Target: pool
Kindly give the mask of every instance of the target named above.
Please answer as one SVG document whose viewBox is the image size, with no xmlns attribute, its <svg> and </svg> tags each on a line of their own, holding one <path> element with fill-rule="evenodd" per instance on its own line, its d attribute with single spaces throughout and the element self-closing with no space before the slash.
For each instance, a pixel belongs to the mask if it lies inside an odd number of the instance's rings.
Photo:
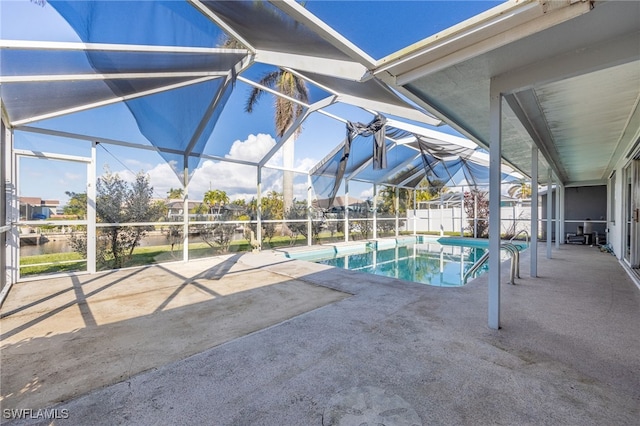
<svg viewBox="0 0 640 426">
<path fill-rule="evenodd" d="M 441 287 L 456 287 L 464 285 L 464 275 L 484 254 L 488 249 L 488 240 L 448 237 L 411 236 L 358 242 L 327 245 L 312 250 L 296 252 L 286 252 L 287 257 L 368 273 L 396 278 Z M 480 275 L 489 269 L 486 262 L 474 276 Z M 502 260 L 507 260 L 510 256 L 502 251 Z M 523 243 L 517 244 L 519 251 L 527 246 Z"/>
</svg>

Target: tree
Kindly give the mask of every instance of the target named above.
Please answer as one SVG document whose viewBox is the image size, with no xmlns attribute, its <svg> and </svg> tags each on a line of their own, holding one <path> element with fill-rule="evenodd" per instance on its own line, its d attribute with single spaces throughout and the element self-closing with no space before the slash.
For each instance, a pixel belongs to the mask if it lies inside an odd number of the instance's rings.
<svg viewBox="0 0 640 426">
<path fill-rule="evenodd" d="M 423 179 L 420 183 L 416 189 L 417 190 L 416 197 L 416 201 L 429 201 L 436 198 L 440 196 L 447 191 L 444 181 L 437 179 L 431 180 Z"/>
<path fill-rule="evenodd" d="M 444 181 L 436 179 L 429 182 L 427 179 L 423 179 L 415 189 L 416 201 L 429 201 L 439 196 L 447 191 Z M 395 216 L 396 210 L 396 187 L 386 186 L 378 193 L 378 212 L 388 213 Z M 398 204 L 398 212 L 401 214 L 406 213 L 413 199 L 413 192 L 406 188 L 400 188 L 398 192 L 399 197 Z"/>
<path fill-rule="evenodd" d="M 309 100 L 308 90 L 304 81 L 288 71 L 278 69 L 264 74 L 258 83 L 263 86 L 276 90 L 280 93 L 307 104 Z M 303 112 L 303 106 L 281 97 L 276 97 L 274 119 L 277 137 L 281 138 L 295 121 Z M 289 209 L 293 204 L 293 172 L 283 171 L 283 200 L 285 209 Z M 290 169 L 294 167 L 294 142 L 301 130 L 299 126 L 292 136 L 283 146 L 283 157 L 284 167 Z M 251 90 L 245 106 L 245 111 L 251 113 L 265 90 L 256 87 Z"/>
<path fill-rule="evenodd" d="M 189 213 L 199 215 L 204 215 L 210 212 L 210 208 L 207 204 L 203 203 L 200 203 L 195 207 L 190 210 Z"/>
<path fill-rule="evenodd" d="M 468 218 L 469 228 L 473 234 L 475 228 L 476 232 L 477 231 L 475 236 L 483 238 L 488 237 L 489 201 L 489 193 L 475 188 L 469 191 L 464 193 L 464 206 L 466 217 Z"/>
<path fill-rule="evenodd" d="M 245 200 L 243 199 L 235 199 L 231 204 L 241 207 L 246 208 L 247 206 L 247 204 Z"/>
<path fill-rule="evenodd" d="M 180 188 L 177 189 L 171 188 L 170 189 L 167 193 L 168 195 L 168 199 L 182 199 L 184 196 L 184 189 Z"/>
<path fill-rule="evenodd" d="M 195 226 L 199 236 L 209 247 L 214 248 L 218 247 L 224 252 L 228 251 L 232 239 L 237 225 L 232 223 L 227 223 L 225 222 L 231 219 L 228 213 L 224 213 L 220 218 L 222 222 L 220 223 L 208 223 Z"/>
<path fill-rule="evenodd" d="M 212 209 L 217 205 L 217 213 L 219 216 L 222 206 L 229 203 L 229 198 L 224 190 L 210 190 L 204 193 L 204 201 L 209 207 L 209 213 L 212 213 Z"/>
<path fill-rule="evenodd" d="M 141 172 L 136 177 L 133 183 L 129 184 L 117 175 L 113 174 L 107 169 L 105 174 L 97 179 L 96 192 L 96 214 L 98 222 L 112 224 L 109 226 L 101 227 L 97 243 L 97 262 L 100 270 L 105 267 L 118 268 L 123 267 L 132 254 L 134 249 L 153 226 L 123 226 L 122 223 L 150 222 L 159 219 L 162 215 L 162 206 L 152 201 L 153 189 L 150 185 L 148 176 Z M 86 233 L 72 235 L 71 244 L 74 249 L 86 256 Z"/>
<path fill-rule="evenodd" d="M 305 222 L 287 222 L 287 225 L 292 234 L 291 237 L 291 243 L 294 243 L 298 234 L 302 235 L 306 238 L 309 239 L 308 224 L 308 209 L 306 203 L 302 202 L 294 202 L 293 206 L 288 209 L 285 213 L 285 218 L 289 221 L 299 220 Z M 322 230 L 322 222 L 318 221 L 312 221 L 311 224 L 312 242 L 318 240 L 320 231 Z"/>
<path fill-rule="evenodd" d="M 86 219 L 87 215 L 87 193 L 78 193 L 67 191 L 64 193 L 70 198 L 67 204 L 63 208 L 63 214 L 68 215 L 75 216 L 79 219 Z"/>
<path fill-rule="evenodd" d="M 165 200 L 155 200 L 152 207 L 158 214 L 158 218 L 167 218 L 169 210 L 169 206 Z"/>
<path fill-rule="evenodd" d="M 282 94 L 306 104 L 309 100 L 309 94 L 305 81 L 289 71 L 279 69 L 264 74 L 258 82 L 262 86 L 273 89 Z M 303 114 L 304 109 L 302 105 L 278 96 L 275 102 L 274 121 L 277 138 L 282 138 L 286 132 L 299 116 Z M 283 212 L 293 206 L 293 172 L 283 171 Z M 282 148 L 283 152 L 283 164 L 285 168 L 292 169 L 294 165 L 294 141 L 300 133 L 302 128 L 298 127 L 290 139 L 285 142 Z M 245 111 L 251 114 L 265 90 L 255 86 L 249 94 L 245 106 Z M 246 48 L 237 40 L 230 37 L 224 37 L 219 44 L 224 48 L 237 49 Z M 300 2 L 303 6 L 307 2 Z"/>
<path fill-rule="evenodd" d="M 521 181 L 521 182 L 512 186 L 508 190 L 508 195 L 513 198 L 524 199 L 531 199 L 532 190 L 531 185 L 525 182 L 526 181 Z"/>
<path fill-rule="evenodd" d="M 284 206 L 282 194 L 275 191 L 270 191 L 267 195 L 261 198 L 262 240 L 268 239 L 269 243 L 275 234 L 276 228 L 276 224 L 271 222 L 265 222 L 272 220 L 281 220 L 284 216 Z M 252 199 L 248 205 L 248 211 L 252 220 L 257 219 L 257 203 L 256 199 Z M 256 224 L 250 224 L 250 231 L 253 231 L 257 236 L 257 228 Z"/>
</svg>

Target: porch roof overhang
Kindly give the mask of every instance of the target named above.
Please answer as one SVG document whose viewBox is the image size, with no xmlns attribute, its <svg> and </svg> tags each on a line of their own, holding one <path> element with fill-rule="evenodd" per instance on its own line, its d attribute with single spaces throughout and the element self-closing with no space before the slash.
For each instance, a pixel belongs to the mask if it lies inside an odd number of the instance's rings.
<svg viewBox="0 0 640 426">
<path fill-rule="evenodd" d="M 399 91 L 482 146 L 490 145 L 490 91 L 492 87 L 503 95 L 502 138 L 502 157 L 527 175 L 531 173 L 531 148 L 534 143 L 540 150 L 540 182 L 547 180 L 545 171 L 549 166 L 564 185 L 604 184 L 619 161 L 634 154 L 640 135 L 640 3 L 623 1 L 508 1 L 476 17 L 379 60 L 373 75 L 396 87 Z"/>
</svg>

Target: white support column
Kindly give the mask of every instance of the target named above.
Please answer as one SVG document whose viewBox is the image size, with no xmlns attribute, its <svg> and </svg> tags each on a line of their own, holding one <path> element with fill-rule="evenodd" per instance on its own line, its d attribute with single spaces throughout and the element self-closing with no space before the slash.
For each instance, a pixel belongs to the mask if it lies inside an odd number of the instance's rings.
<svg viewBox="0 0 640 426">
<path fill-rule="evenodd" d="M 501 216 L 500 212 L 501 190 L 501 154 L 502 94 L 498 92 L 492 87 L 490 93 L 490 162 L 489 209 L 490 213 L 489 234 L 489 254 L 488 311 L 488 326 L 493 329 L 500 329 L 500 278 L 501 274 L 500 255 L 501 246 L 500 229 Z"/>
<path fill-rule="evenodd" d="M 395 201 L 394 205 L 395 215 L 395 236 L 398 237 L 399 235 L 399 187 L 395 187 Z"/>
<path fill-rule="evenodd" d="M 538 149 L 534 144 L 531 153 L 531 235 L 530 258 L 530 277 L 537 277 L 538 247 L 539 221 L 538 184 Z"/>
<path fill-rule="evenodd" d="M 417 190 L 414 190 L 413 193 L 413 236 L 417 235 Z M 430 230 L 429 225 L 428 223 L 428 230 Z"/>
<path fill-rule="evenodd" d="M 3 120 L 1 139 L 2 143 L 0 149 L 2 149 L 2 167 L 4 170 L 2 176 L 4 184 L 4 212 L 6 225 L 12 227 L 5 234 L 4 271 L 0 272 L 3 274 L 2 301 L 13 284 L 17 282 L 19 269 L 19 229 L 15 225 L 19 218 L 19 208 L 17 190 L 17 177 L 15 157 L 13 154 L 13 144 L 14 146 L 13 132 L 9 127 L 5 126 Z"/>
<path fill-rule="evenodd" d="M 560 233 L 560 239 L 562 244 L 564 244 L 564 239 L 566 234 L 565 229 L 565 185 L 559 185 L 560 193 L 560 208 L 559 213 Z"/>
<path fill-rule="evenodd" d="M 183 206 L 183 261 L 187 262 L 189 258 L 189 217 L 188 198 L 189 200 L 188 191 L 188 183 L 189 179 L 188 166 L 188 157 L 186 154 L 184 157 L 183 180 L 184 193 Z"/>
<path fill-rule="evenodd" d="M 474 210 L 474 219 L 473 234 L 473 238 L 477 238 L 478 236 L 477 234 L 478 216 L 477 193 L 474 192 L 473 196 Z"/>
<path fill-rule="evenodd" d="M 311 176 L 309 173 L 307 176 L 307 236 L 308 234 L 307 242 L 307 246 L 311 246 L 313 242 L 313 238 L 312 231 L 313 227 L 312 220 L 313 220 L 312 215 L 312 199 L 311 201 L 312 193 L 312 185 Z"/>
<path fill-rule="evenodd" d="M 464 185 L 460 194 L 461 195 L 460 210 L 460 219 L 461 227 L 460 229 L 461 235 L 459 236 L 464 237 L 464 230 L 465 226 L 466 214 L 464 206 Z M 462 276 L 465 274 L 461 275 Z"/>
<path fill-rule="evenodd" d="M 378 193 L 378 189 L 377 184 L 373 184 L 373 225 L 372 238 L 375 239 L 377 238 L 377 209 Z"/>
<path fill-rule="evenodd" d="M 559 179 L 556 175 L 556 181 L 555 200 L 556 204 L 555 209 L 555 246 L 557 250 L 560 245 L 561 236 L 560 231 L 560 195 L 561 191 L 560 186 Z"/>
<path fill-rule="evenodd" d="M 97 183 L 97 172 L 96 168 L 97 160 L 97 144 L 94 140 L 91 147 L 91 162 L 87 166 L 87 248 L 87 271 L 92 274 L 96 273 L 97 241 L 96 215 Z"/>
<path fill-rule="evenodd" d="M 552 204 L 553 196 L 552 198 L 553 184 L 553 177 L 551 168 L 548 169 L 547 179 L 548 183 L 547 188 L 547 195 L 546 199 L 547 203 L 546 210 L 546 219 L 547 217 L 546 226 L 546 257 L 551 260 L 552 256 L 552 238 L 553 224 L 552 219 L 553 213 Z"/>
<path fill-rule="evenodd" d="M 6 195 L 6 204 L 7 222 L 12 228 L 7 235 L 7 268 L 6 272 L 7 282 L 12 284 L 17 282 L 19 275 L 19 253 L 20 241 L 19 228 L 15 225 L 19 219 L 19 204 L 17 182 L 17 178 L 18 174 L 17 169 L 17 160 L 13 152 L 14 142 L 14 132 L 6 127 L 4 133 L 5 141 L 5 159 L 7 183 L 5 195 Z"/>
<path fill-rule="evenodd" d="M 347 242 L 349 241 L 349 207 L 348 209 L 349 203 L 349 181 L 345 179 L 345 185 L 344 208 L 344 241 Z"/>
<path fill-rule="evenodd" d="M 439 223 L 440 223 L 439 230 L 439 234 L 441 237 L 444 236 L 444 226 L 443 228 L 444 222 L 444 211 L 443 213 L 444 208 L 442 196 L 442 193 L 440 197 L 439 208 L 440 212 Z"/>
<path fill-rule="evenodd" d="M 8 261 L 7 250 L 8 245 L 6 242 L 10 235 L 11 227 L 11 223 L 8 219 L 8 204 L 7 200 L 8 190 L 10 183 L 9 178 L 10 174 L 10 170 L 7 166 L 6 162 L 8 143 L 8 133 L 3 121 L 0 119 L 0 179 L 1 184 L 0 191 L 0 228 L 2 228 L 2 232 L 0 232 L 0 294 L 4 295 L 4 290 L 5 286 L 8 282 L 7 276 L 4 271 L 8 270 L 7 265 Z M 3 302 L 4 297 L 0 297 L 0 307 Z M 10 287 L 12 283 L 7 286 L 7 292 Z"/>
<path fill-rule="evenodd" d="M 262 197 L 261 193 L 262 177 L 262 167 L 257 165 L 257 169 L 256 202 L 256 218 L 257 222 L 256 227 L 256 237 L 257 243 L 261 250 L 262 236 L 262 210 L 261 203 Z"/>
</svg>

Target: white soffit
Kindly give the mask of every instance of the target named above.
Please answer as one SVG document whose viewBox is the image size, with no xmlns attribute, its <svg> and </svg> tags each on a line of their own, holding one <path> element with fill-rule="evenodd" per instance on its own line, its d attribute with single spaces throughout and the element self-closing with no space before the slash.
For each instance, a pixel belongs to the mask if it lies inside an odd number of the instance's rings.
<svg viewBox="0 0 640 426">
<path fill-rule="evenodd" d="M 393 76 L 396 84 L 402 85 L 424 75 L 430 74 L 471 58 L 479 56 L 487 52 L 550 27 L 591 10 L 590 2 L 581 0 L 571 2 L 567 1 L 511 0 L 448 29 L 425 39 L 379 60 L 374 71 L 376 75 L 387 73 Z M 547 6 L 548 2 L 554 4 L 553 11 Z"/>
</svg>

